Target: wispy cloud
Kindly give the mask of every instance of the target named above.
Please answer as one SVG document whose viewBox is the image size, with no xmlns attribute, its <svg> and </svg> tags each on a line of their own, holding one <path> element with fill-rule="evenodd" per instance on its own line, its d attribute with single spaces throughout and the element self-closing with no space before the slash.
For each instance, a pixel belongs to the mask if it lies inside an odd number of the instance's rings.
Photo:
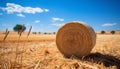
<svg viewBox="0 0 120 69">
<path fill-rule="evenodd" d="M 3 13 L 0 13 L 0 15 L 3 15 Z"/>
<path fill-rule="evenodd" d="M 55 24 L 50 24 L 54 26 L 60 27 L 64 25 L 64 23 L 58 24 L 60 23 L 53 23 Z"/>
<path fill-rule="evenodd" d="M 20 13 L 21 14 L 17 14 L 17 16 L 21 17 L 25 17 L 25 15 L 24 15 Z"/>
<path fill-rule="evenodd" d="M 106 23 L 101 26 L 107 27 L 114 26 L 118 24 L 116 23 Z"/>
<path fill-rule="evenodd" d="M 64 19 L 55 17 L 53 17 L 52 20 L 53 22 L 58 21 L 64 21 Z"/>
<path fill-rule="evenodd" d="M 8 14 L 11 14 L 16 12 L 17 13 L 26 13 L 33 14 L 37 13 L 48 12 L 50 10 L 48 9 L 43 9 L 39 7 L 34 7 L 36 8 L 30 7 L 24 7 L 20 5 L 12 3 L 8 3 L 7 2 L 6 7 L 0 7 L 0 9 L 4 10 L 2 11 L 7 11 Z"/>
<path fill-rule="evenodd" d="M 35 23 L 40 23 L 40 20 L 35 20 Z"/>
<path fill-rule="evenodd" d="M 49 9 L 44 9 L 45 12 L 49 12 Z"/>
</svg>

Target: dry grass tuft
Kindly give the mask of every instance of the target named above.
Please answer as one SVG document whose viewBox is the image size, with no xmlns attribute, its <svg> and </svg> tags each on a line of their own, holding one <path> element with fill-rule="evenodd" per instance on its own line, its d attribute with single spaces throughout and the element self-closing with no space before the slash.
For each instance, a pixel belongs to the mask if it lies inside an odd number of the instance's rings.
<svg viewBox="0 0 120 69">
<path fill-rule="evenodd" d="M 21 30 L 19 32 L 19 38 L 20 38 L 22 33 L 24 29 L 24 25 L 23 23 Z"/>
<path fill-rule="evenodd" d="M 9 31 L 6 31 L 5 35 L 3 39 L 3 41 L 5 41 L 9 33 Z"/>
<path fill-rule="evenodd" d="M 30 26 L 27 36 L 28 38 L 32 29 L 32 26 Z"/>
<path fill-rule="evenodd" d="M 43 55 L 47 55 L 50 54 L 50 53 L 46 47 L 45 49 L 43 49 L 42 53 L 43 51 Z"/>
</svg>

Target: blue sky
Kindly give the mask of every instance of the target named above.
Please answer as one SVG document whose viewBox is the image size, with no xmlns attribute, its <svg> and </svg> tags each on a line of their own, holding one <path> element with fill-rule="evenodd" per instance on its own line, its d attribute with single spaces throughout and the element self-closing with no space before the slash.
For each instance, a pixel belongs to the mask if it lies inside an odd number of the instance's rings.
<svg viewBox="0 0 120 69">
<path fill-rule="evenodd" d="M 68 22 L 75 21 L 81 21 L 86 23 L 93 27 L 95 31 L 108 30 L 120 30 L 120 0 L 0 0 L 0 30 L 4 30 L 7 28 L 12 31 L 14 26 L 17 24 L 25 24 L 26 28 L 27 26 L 26 32 L 32 24 L 33 28 L 32 31 L 41 32 L 56 32 L 60 27 L 61 26 Z"/>
</svg>

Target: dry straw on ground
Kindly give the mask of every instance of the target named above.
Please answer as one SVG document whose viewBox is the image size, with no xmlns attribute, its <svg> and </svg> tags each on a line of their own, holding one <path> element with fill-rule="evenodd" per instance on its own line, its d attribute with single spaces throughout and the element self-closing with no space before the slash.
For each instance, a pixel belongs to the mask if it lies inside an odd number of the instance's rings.
<svg viewBox="0 0 120 69">
<path fill-rule="evenodd" d="M 91 28 L 93 27 L 88 26 L 88 25 L 81 22 L 70 22 L 66 24 L 59 29 L 56 36 L 56 42 L 57 46 L 60 51 L 64 56 L 69 57 L 73 55 L 79 57 L 85 56 L 85 55 L 89 54 L 92 49 L 94 46 L 96 42 L 96 35 L 93 29 Z"/>
</svg>

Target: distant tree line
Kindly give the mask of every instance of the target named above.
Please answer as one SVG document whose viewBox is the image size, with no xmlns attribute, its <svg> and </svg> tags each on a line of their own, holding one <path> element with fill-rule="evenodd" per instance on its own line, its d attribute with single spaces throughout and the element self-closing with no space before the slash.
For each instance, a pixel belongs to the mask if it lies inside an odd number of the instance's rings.
<svg viewBox="0 0 120 69">
<path fill-rule="evenodd" d="M 16 32 L 18 32 L 18 35 L 20 31 L 21 33 L 21 29 L 23 33 L 26 29 L 26 27 L 23 23 L 23 25 L 19 24 L 16 24 L 13 28 L 13 30 Z M 56 32 L 32 32 L 32 34 L 56 34 Z M 109 32 L 112 34 L 115 34 L 117 32 L 113 30 Z M 102 34 L 106 34 L 106 31 L 102 30 L 101 33 Z"/>
<path fill-rule="evenodd" d="M 51 33 L 47 32 L 32 32 L 32 34 L 56 34 L 56 32 L 49 32 Z"/>
<path fill-rule="evenodd" d="M 16 24 L 13 28 L 13 29 L 16 33 L 17 31 L 19 35 L 19 32 L 21 32 L 21 29 L 23 33 L 26 29 L 26 27 L 23 23 L 23 25 L 19 24 Z M 32 32 L 32 34 L 56 34 L 56 32 Z"/>
<path fill-rule="evenodd" d="M 109 32 L 112 34 L 115 34 L 116 31 L 113 30 Z M 101 34 L 105 34 L 107 32 L 105 31 L 101 31 Z"/>
</svg>

